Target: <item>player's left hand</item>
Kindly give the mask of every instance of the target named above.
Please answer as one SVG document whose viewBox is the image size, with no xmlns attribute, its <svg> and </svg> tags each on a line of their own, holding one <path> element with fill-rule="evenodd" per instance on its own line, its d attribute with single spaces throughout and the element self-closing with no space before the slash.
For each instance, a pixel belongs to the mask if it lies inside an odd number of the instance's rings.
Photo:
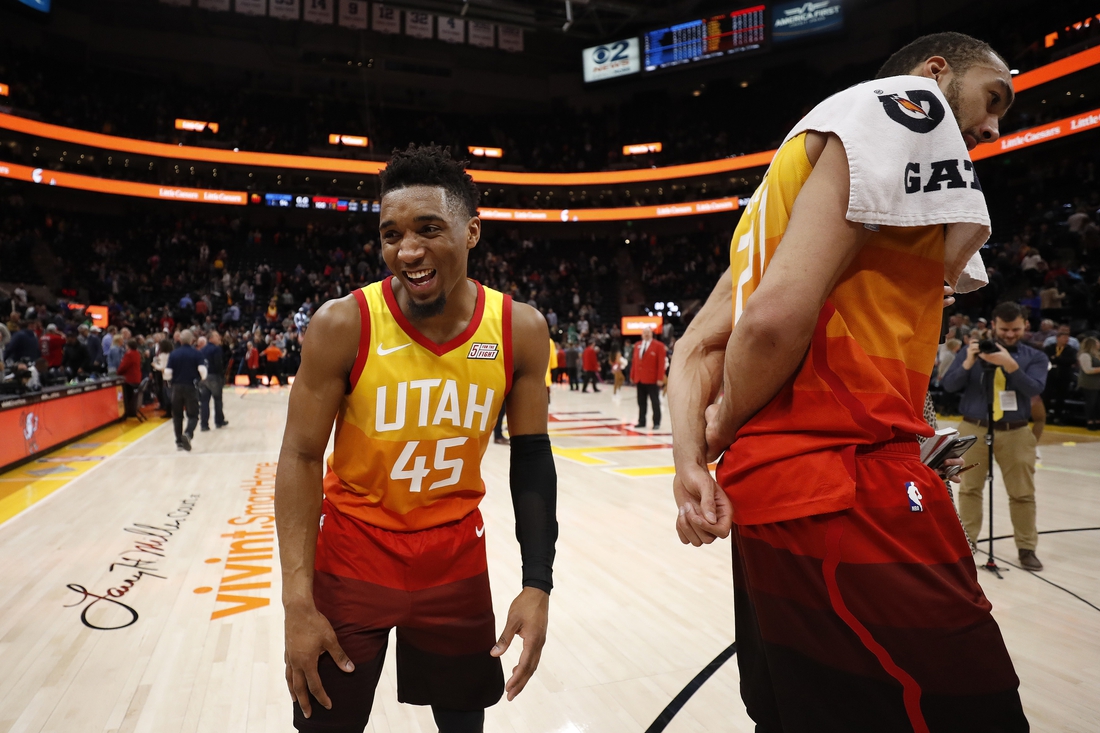
<svg viewBox="0 0 1100 733">
<path fill-rule="evenodd" d="M 953 288 L 949 286 L 945 285 L 944 288 L 944 294 L 943 307 L 946 308 L 954 304 L 955 302 L 954 294 L 955 292 Z"/>
<path fill-rule="evenodd" d="M 958 473 L 948 479 L 944 475 L 946 469 L 952 466 L 961 466 L 965 463 L 964 459 L 960 457 L 961 458 L 954 458 L 946 459 L 937 470 L 937 472 L 943 480 L 952 482 L 957 484 L 961 482 L 961 477 Z"/>
<path fill-rule="evenodd" d="M 706 408 L 705 413 L 705 435 L 707 446 L 707 460 L 712 462 L 718 459 L 724 451 L 728 449 L 736 437 L 736 429 L 732 429 L 722 420 L 721 405 L 723 397 L 719 396 L 717 401 Z"/>
<path fill-rule="evenodd" d="M 545 641 L 548 624 L 548 614 L 549 594 L 537 588 L 527 587 L 514 600 L 509 609 L 506 625 L 499 639 L 490 652 L 493 657 L 501 657 L 508 649 L 515 635 L 519 635 L 524 641 L 518 664 L 514 668 L 505 688 L 508 701 L 513 700 L 524 688 L 538 666 Z"/>
</svg>

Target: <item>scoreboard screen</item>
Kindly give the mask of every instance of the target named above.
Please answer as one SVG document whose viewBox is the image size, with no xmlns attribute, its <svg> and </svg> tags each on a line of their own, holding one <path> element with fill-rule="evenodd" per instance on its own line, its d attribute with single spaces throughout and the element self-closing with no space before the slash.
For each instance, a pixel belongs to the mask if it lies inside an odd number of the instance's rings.
<svg viewBox="0 0 1100 733">
<path fill-rule="evenodd" d="M 678 24 L 644 33 L 644 67 L 647 72 L 764 48 L 765 38 L 765 5 L 761 4 L 722 14 Z"/>
</svg>

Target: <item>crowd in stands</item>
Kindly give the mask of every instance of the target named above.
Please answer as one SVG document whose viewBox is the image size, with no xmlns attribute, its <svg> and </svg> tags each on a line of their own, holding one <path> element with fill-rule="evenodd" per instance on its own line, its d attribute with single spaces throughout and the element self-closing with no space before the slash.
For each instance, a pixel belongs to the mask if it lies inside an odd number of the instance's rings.
<svg viewBox="0 0 1100 733">
<path fill-rule="evenodd" d="M 451 148 L 456 157 L 467 155 L 467 146 L 496 146 L 506 151 L 501 160 L 478 159 L 475 167 L 546 172 L 575 172 L 670 165 L 736 156 L 777 147 L 787 130 L 809 109 L 805 101 L 820 98 L 822 90 L 837 91 L 874 73 L 873 65 L 844 68 L 829 75 L 800 65 L 771 67 L 750 80 L 732 77 L 702 84 L 677 92 L 643 92 L 597 109 L 578 109 L 559 102 L 527 112 L 446 113 L 366 105 L 361 94 L 338 86 L 297 98 L 261 91 L 260 84 L 213 82 L 201 85 L 145 73 L 135 68 L 107 68 L 40 51 L 11 47 L 0 51 L 0 76 L 12 90 L 5 101 L 16 113 L 82 129 L 149 140 L 265 152 L 366 157 L 380 160 L 411 142 L 435 142 Z M 150 167 L 112 165 L 109 173 L 101 160 L 38 160 L 49 167 L 173 185 L 225 188 L 226 170 L 216 175 L 209 166 L 160 161 Z M 1001 125 L 1004 132 L 1020 129 L 1095 107 L 1095 99 L 1084 89 L 1026 105 L 1016 104 Z M 1094 43 L 1096 22 L 1064 36 L 1054 49 L 1012 38 L 1002 44 L 1012 65 L 1024 70 Z M 625 205 L 683 200 L 679 186 L 630 192 L 593 193 L 592 204 Z M 371 142 L 369 149 L 328 146 L 330 132 L 365 135 Z M 218 122 L 218 133 L 175 130 L 175 118 Z M 661 142 L 664 150 L 653 155 L 623 156 L 623 144 Z M 554 201 L 506 202 L 487 199 L 488 205 L 554 206 Z M 731 195 L 724 181 L 711 181 L 711 195 Z M 321 180 L 311 181 L 315 193 L 328 193 Z M 734 187 L 751 191 L 754 183 Z"/>
<path fill-rule="evenodd" d="M 0 337 L 10 369 L 22 361 L 28 370 L 44 357 L 46 368 L 35 367 L 31 384 L 46 386 L 101 374 L 115 374 L 127 349 L 140 351 L 144 374 L 149 377 L 160 343 L 177 341 L 181 329 L 192 328 L 198 336 L 218 332 L 224 339 L 228 382 L 244 374 L 253 385 L 261 378 L 293 376 L 300 361 L 300 344 L 311 317 L 324 302 L 389 275 L 375 235 L 360 224 L 291 228 L 251 226 L 238 220 L 158 217 L 129 218 L 120 226 L 120 217 L 42 211 L 12 206 L 0 225 L 0 282 L 17 283 L 0 289 L 0 312 L 8 325 Z M 556 339 L 575 342 L 594 339 L 605 345 L 614 332 L 618 309 L 616 279 L 609 260 L 615 251 L 600 239 L 566 242 L 536 241 L 505 230 L 484 238 L 470 258 L 470 277 L 543 311 Z M 50 276 L 52 288 L 23 286 L 45 278 L 28 274 L 32 251 Z M 109 327 L 100 330 L 80 304 L 106 304 Z M 75 339 L 85 350 L 66 349 L 66 339 Z"/>
</svg>

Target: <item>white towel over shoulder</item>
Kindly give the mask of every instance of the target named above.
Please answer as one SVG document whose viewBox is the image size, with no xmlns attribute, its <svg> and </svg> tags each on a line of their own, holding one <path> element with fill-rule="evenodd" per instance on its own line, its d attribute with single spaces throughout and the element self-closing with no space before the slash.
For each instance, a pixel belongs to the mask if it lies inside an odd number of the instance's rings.
<svg viewBox="0 0 1100 733">
<path fill-rule="evenodd" d="M 959 292 L 972 292 L 989 282 L 978 251 L 990 235 L 990 221 L 985 200 L 961 133 L 947 102 L 934 80 L 908 75 L 868 81 L 852 87 L 822 101 L 797 124 L 784 142 L 807 130 L 837 134 L 845 147 L 850 171 L 850 192 L 847 220 L 872 225 L 907 227 L 941 224 L 946 226 L 945 279 Z"/>
</svg>

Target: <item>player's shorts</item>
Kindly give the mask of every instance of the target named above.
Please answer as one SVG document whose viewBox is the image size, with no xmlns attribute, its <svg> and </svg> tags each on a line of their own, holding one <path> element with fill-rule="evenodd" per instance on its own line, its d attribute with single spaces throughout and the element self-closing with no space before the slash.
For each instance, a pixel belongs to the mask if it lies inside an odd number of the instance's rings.
<svg viewBox="0 0 1100 733">
<path fill-rule="evenodd" d="M 489 654 L 496 640 L 484 541 L 484 523 L 478 509 L 459 521 L 422 531 L 394 532 L 375 527 L 340 513 L 325 500 L 315 559 L 314 596 L 316 607 L 332 624 L 341 646 L 356 666 L 353 673 L 342 672 L 328 654 L 321 655 L 318 667 L 321 681 L 333 704 L 328 711 L 313 699 L 311 717 L 306 720 L 295 703 L 294 724 L 300 731 L 362 731 L 367 722 L 382 669 L 390 629 L 396 627 L 398 695 L 400 702 L 452 710 L 480 710 L 497 702 L 505 690 L 501 661 Z"/>
<path fill-rule="evenodd" d="M 942 480 L 920 460 L 916 441 L 881 444 L 855 454 L 856 501 L 849 510 L 768 524 L 734 526 L 733 561 L 737 651 L 742 695 L 758 731 L 827 732 L 1028 731 L 1018 692 L 1019 682 L 989 604 L 978 583 L 971 551 Z"/>
</svg>

